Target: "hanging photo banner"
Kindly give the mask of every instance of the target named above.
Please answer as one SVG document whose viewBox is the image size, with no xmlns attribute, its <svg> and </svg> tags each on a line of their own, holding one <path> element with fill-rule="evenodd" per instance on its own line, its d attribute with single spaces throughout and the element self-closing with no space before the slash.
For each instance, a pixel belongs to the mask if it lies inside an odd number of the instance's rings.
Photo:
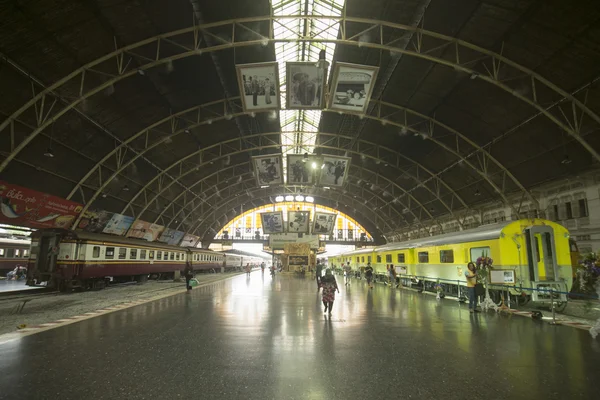
<svg viewBox="0 0 600 400">
<path fill-rule="evenodd" d="M 104 229 L 111 219 L 114 214 L 115 213 L 102 210 L 87 210 L 84 214 L 77 228 L 82 229 L 88 232 L 99 233 L 103 232 Z"/>
<path fill-rule="evenodd" d="M 102 231 L 104 233 L 118 235 L 124 235 L 128 230 L 132 224 L 135 218 L 115 213 L 108 222 Z"/>
<path fill-rule="evenodd" d="M 325 84 L 327 72 L 325 68 L 319 67 L 313 62 L 288 62 L 286 65 L 287 109 L 324 109 L 324 102 Z"/>
<path fill-rule="evenodd" d="M 262 63 L 239 65 L 236 66 L 238 77 L 239 88 L 241 96 L 243 109 L 246 112 L 257 111 L 276 110 L 280 109 L 279 81 L 278 62 L 270 62 L 268 63 Z"/>
<path fill-rule="evenodd" d="M 338 214 L 319 212 L 315 212 L 315 217 L 314 217 L 312 233 L 315 234 L 332 234 L 335 225 L 335 221 Z"/>
<path fill-rule="evenodd" d="M 282 233 L 284 230 L 284 226 L 283 215 L 282 211 L 277 211 L 275 212 L 267 212 L 261 213 L 261 219 L 263 231 L 264 234 Z"/>
<path fill-rule="evenodd" d="M 164 229 L 164 226 L 159 225 L 137 219 L 132 225 L 127 233 L 126 237 L 143 239 L 149 241 L 154 241 L 157 239 Z"/>
<path fill-rule="evenodd" d="M 270 155 L 254 157 L 252 158 L 255 171 L 255 175 L 257 179 L 257 185 L 260 186 L 283 184 L 282 161 L 282 154 L 276 154 L 274 155 Z"/>
<path fill-rule="evenodd" d="M 200 240 L 200 237 L 190 234 L 185 234 L 179 245 L 183 247 L 196 247 L 196 246 Z"/>
<path fill-rule="evenodd" d="M 332 156 L 324 155 L 321 167 L 320 184 L 324 186 L 335 186 L 339 187 L 343 185 L 347 176 L 349 169 L 351 158 L 347 157 Z"/>
<path fill-rule="evenodd" d="M 307 157 L 306 159 L 304 155 L 287 155 L 287 177 L 288 175 L 287 183 L 291 185 L 309 185 L 315 183 L 315 173 L 320 166 L 320 165 L 315 158 Z"/>
<path fill-rule="evenodd" d="M 1 204 L 0 223 L 23 226 L 34 228 L 70 228 L 77 216 L 83 209 L 82 205 L 72 201 L 1 181 L 0 182 L 0 196 Z"/>
<path fill-rule="evenodd" d="M 333 110 L 338 110 L 355 113 L 364 114 L 367 110 L 379 68 L 378 67 L 341 63 L 336 63 L 334 68 L 333 79 L 329 103 L 329 108 Z"/>
<path fill-rule="evenodd" d="M 185 233 L 184 232 L 168 228 L 167 227 L 162 233 L 157 240 L 160 242 L 165 243 L 171 245 L 177 245 L 182 239 Z"/>
<path fill-rule="evenodd" d="M 288 211 L 287 232 L 290 233 L 309 233 L 310 211 Z"/>
</svg>

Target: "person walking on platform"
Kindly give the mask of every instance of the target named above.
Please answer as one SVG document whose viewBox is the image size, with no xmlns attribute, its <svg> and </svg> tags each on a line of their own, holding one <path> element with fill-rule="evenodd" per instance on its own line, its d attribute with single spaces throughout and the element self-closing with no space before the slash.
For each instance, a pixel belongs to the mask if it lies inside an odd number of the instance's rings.
<svg viewBox="0 0 600 400">
<path fill-rule="evenodd" d="M 476 268 L 474 262 L 469 262 L 467 267 L 469 268 L 465 272 L 466 282 L 469 301 L 469 312 L 471 313 L 476 312 L 480 312 L 476 308 L 477 304 L 476 303 L 475 287 L 477 282 L 476 273 Z"/>
<path fill-rule="evenodd" d="M 373 269 L 371 266 L 370 262 L 369 262 L 366 267 L 365 270 L 365 276 L 370 289 L 374 288 L 373 287 L 372 281 L 373 279 Z"/>
<path fill-rule="evenodd" d="M 320 260 L 318 260 L 317 263 L 315 272 L 316 272 L 317 291 L 319 291 L 321 286 L 321 282 L 323 266 Z"/>
<path fill-rule="evenodd" d="M 346 262 L 348 263 L 344 266 L 345 284 L 346 286 L 350 284 L 351 273 L 351 269 L 350 262 Z"/>
<path fill-rule="evenodd" d="M 261 272 L 264 276 L 265 264 L 263 261 L 261 264 Z"/>
<path fill-rule="evenodd" d="M 248 277 L 250 276 L 251 268 L 250 264 L 248 262 L 245 268 L 245 271 Z"/>
<path fill-rule="evenodd" d="M 324 305 L 324 312 L 328 311 L 331 316 L 333 304 L 335 300 L 335 294 L 336 290 L 339 294 L 339 289 L 335 278 L 332 273 L 331 269 L 327 268 L 324 276 L 321 281 L 321 285 L 323 289 L 322 297 L 322 301 Z"/>
<path fill-rule="evenodd" d="M 389 266 L 389 272 L 390 286 L 394 288 L 397 287 L 396 284 L 396 271 L 392 263 Z"/>
<path fill-rule="evenodd" d="M 186 264 L 184 271 L 184 276 L 186 280 L 186 288 L 188 292 L 189 294 L 192 288 L 190 284 L 191 279 L 195 278 L 194 277 L 194 272 L 191 263 L 188 261 Z"/>
</svg>

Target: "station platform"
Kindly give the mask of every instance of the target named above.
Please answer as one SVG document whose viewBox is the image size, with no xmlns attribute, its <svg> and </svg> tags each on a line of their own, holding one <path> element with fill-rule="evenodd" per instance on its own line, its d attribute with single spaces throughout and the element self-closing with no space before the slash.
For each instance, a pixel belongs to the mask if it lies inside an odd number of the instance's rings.
<svg viewBox="0 0 600 400">
<path fill-rule="evenodd" d="M 438 301 L 434 297 L 378 285 L 370 291 L 364 281 L 354 281 L 347 288 L 338 276 L 339 290 L 331 317 L 325 314 L 314 280 L 280 275 L 273 278 L 254 271 L 249 277 L 241 275 L 181 294 L 23 337 L 0 345 L 0 399 L 50 398 L 73 399 L 159 399 L 186 398 L 224 399 L 505 399 L 591 399 L 598 394 L 596 378 L 600 372 L 600 341 L 592 339 L 588 332 L 521 317 L 486 313 L 470 314 L 465 306 L 453 301 Z"/>
<path fill-rule="evenodd" d="M 10 280 L 2 279 L 0 282 L 0 293 L 22 291 L 31 290 L 36 291 L 34 290 L 44 289 L 41 287 L 31 287 L 26 285 L 26 281 L 24 279 L 16 281 L 17 280 Z"/>
</svg>

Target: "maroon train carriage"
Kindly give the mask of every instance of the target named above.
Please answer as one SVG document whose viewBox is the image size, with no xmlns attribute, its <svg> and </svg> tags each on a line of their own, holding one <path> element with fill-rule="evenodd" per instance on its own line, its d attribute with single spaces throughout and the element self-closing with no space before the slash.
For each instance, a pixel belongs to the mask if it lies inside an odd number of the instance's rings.
<svg viewBox="0 0 600 400">
<path fill-rule="evenodd" d="M 74 288 L 89 289 L 101 289 L 110 281 L 145 281 L 150 276 L 172 277 L 174 272 L 183 270 L 188 259 L 196 270 L 220 269 L 223 262 L 223 255 L 209 250 L 173 246 L 160 243 L 109 235 L 84 232 L 53 229 L 42 229 L 31 234 L 31 249 L 28 264 L 28 286 L 45 283 L 62 291 L 69 291 Z"/>
<path fill-rule="evenodd" d="M 30 240 L 23 238 L 6 237 L 4 238 L 0 238 L 0 276 L 6 276 L 7 273 L 15 269 L 19 265 L 25 267 L 28 261 L 30 248 Z"/>
</svg>

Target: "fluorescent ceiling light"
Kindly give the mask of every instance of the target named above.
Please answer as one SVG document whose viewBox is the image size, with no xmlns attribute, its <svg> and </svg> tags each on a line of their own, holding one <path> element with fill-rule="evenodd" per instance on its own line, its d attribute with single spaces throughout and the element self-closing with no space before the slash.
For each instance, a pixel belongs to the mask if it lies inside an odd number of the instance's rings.
<svg viewBox="0 0 600 400">
<path fill-rule="evenodd" d="M 310 202 L 310 203 L 314 202 L 314 198 L 312 196 L 308 196 L 305 198 L 306 202 Z"/>
<path fill-rule="evenodd" d="M 278 196 L 275 198 L 276 202 L 280 202 L 284 201 L 284 197 L 282 196 Z"/>
<path fill-rule="evenodd" d="M 285 200 L 288 201 L 293 201 L 294 199 L 294 197 L 290 195 L 289 195 L 285 197 Z"/>
<path fill-rule="evenodd" d="M 297 195 L 295 198 L 295 200 L 299 202 L 303 202 L 305 200 L 304 196 L 300 195 Z"/>
</svg>

